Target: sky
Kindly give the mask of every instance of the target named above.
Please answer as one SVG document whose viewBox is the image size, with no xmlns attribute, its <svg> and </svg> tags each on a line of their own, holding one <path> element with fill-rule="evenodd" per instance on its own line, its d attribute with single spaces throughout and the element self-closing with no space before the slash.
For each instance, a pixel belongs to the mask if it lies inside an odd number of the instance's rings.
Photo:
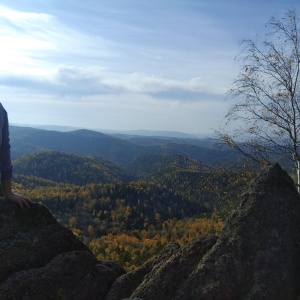
<svg viewBox="0 0 300 300">
<path fill-rule="evenodd" d="M 208 134 L 219 128 L 223 121 L 230 102 L 226 97 L 226 93 L 239 73 L 239 66 L 235 59 L 241 49 L 241 40 L 252 39 L 265 33 L 265 25 L 271 16 L 282 17 L 287 9 L 294 8 L 300 13 L 300 0 L 131 0 L 29 0 L 1 0 L 0 8 L 0 101 L 8 112 L 10 123 L 19 124 L 73 126 L 79 128 L 125 131 L 132 130 L 147 130 L 176 131 L 194 134 Z"/>
</svg>

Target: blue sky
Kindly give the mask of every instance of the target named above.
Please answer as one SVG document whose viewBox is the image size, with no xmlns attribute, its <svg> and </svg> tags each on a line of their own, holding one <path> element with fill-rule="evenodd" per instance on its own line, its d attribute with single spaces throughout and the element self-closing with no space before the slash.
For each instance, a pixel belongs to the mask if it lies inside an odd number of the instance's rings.
<svg viewBox="0 0 300 300">
<path fill-rule="evenodd" d="M 299 0 L 255 0 L 251 1 L 235 0 L 111 0 L 62 0 L 58 1 L 48 0 L 2 0 L 0 4 L 0 100 L 7 110 L 11 123 L 18 124 L 51 125 L 62 125 L 104 130 L 151 130 L 178 131 L 190 133 L 210 133 L 220 125 L 230 102 L 225 101 L 225 95 L 238 72 L 238 66 L 234 59 L 241 49 L 240 41 L 245 38 L 255 38 L 256 34 L 264 35 L 265 24 L 271 16 L 282 17 L 287 8 L 293 7 L 300 13 Z"/>
</svg>

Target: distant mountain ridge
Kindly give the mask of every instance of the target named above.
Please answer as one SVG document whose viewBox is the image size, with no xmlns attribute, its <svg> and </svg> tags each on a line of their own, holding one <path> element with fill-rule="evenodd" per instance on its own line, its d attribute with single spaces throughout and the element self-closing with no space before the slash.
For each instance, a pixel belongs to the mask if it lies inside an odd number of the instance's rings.
<svg viewBox="0 0 300 300">
<path fill-rule="evenodd" d="M 207 138 L 212 136 L 212 134 L 191 134 L 182 132 L 174 131 L 164 131 L 146 130 L 130 130 L 126 131 L 115 131 L 115 133 L 117 133 L 142 136 L 151 137 L 164 137 L 183 138 Z M 114 131 L 111 132 L 114 133 Z"/>
<path fill-rule="evenodd" d="M 123 165 L 132 161 L 142 153 L 146 152 L 143 148 L 127 141 L 120 139 L 98 132 L 86 130 L 79 130 L 68 132 L 64 132 L 50 131 L 38 129 L 11 126 L 10 132 L 12 148 L 11 149 L 13 158 L 26 154 L 47 150 L 52 150 L 81 155 L 86 156 L 97 156 L 117 163 Z"/>
<path fill-rule="evenodd" d="M 131 135 L 159 137 L 165 137 L 188 138 L 203 138 L 210 137 L 213 135 L 208 133 L 202 134 L 193 134 L 175 131 L 152 130 L 118 130 L 98 129 L 86 129 L 91 131 L 102 132 L 108 134 L 122 134 Z M 70 126 L 56 125 L 41 125 L 19 124 L 11 124 L 12 126 L 19 127 L 28 127 L 32 128 L 39 129 L 54 131 L 62 131 L 60 132 L 74 131 L 80 129 L 79 127 Z"/>
<path fill-rule="evenodd" d="M 189 157 L 210 164 L 228 164 L 240 157 L 238 153 L 230 149 L 217 149 L 212 147 L 213 142 L 207 140 L 193 139 L 164 138 L 160 137 L 147 137 L 115 136 L 89 130 L 82 129 L 73 131 L 65 132 L 52 131 L 32 128 L 11 126 L 10 129 L 12 158 L 15 158 L 23 155 L 41 151 L 49 150 L 58 151 L 85 156 L 97 156 L 115 163 L 122 166 L 126 166 L 133 162 L 139 157 L 149 154 L 177 154 Z"/>
</svg>

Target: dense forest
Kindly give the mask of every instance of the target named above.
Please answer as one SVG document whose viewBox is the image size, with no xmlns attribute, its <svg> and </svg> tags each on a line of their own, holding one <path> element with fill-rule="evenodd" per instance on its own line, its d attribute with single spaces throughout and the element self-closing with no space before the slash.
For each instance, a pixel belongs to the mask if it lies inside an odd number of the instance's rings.
<svg viewBox="0 0 300 300">
<path fill-rule="evenodd" d="M 14 161 L 14 169 L 16 173 L 26 175 L 32 175 L 58 182 L 69 183 L 77 185 L 84 185 L 90 183 L 95 183 L 99 182 L 104 183 L 127 182 L 132 180 L 133 178 L 129 175 L 120 167 L 113 163 L 98 157 L 86 157 L 53 151 L 44 151 L 17 158 Z"/>
<path fill-rule="evenodd" d="M 45 204 L 61 223 L 69 228 L 91 249 L 98 259 L 112 260 L 123 266 L 128 270 L 134 269 L 159 252 L 168 242 L 177 242 L 182 245 L 200 235 L 211 233 L 219 234 L 228 215 L 237 207 L 242 189 L 252 175 L 248 173 L 235 172 L 211 166 L 179 154 L 152 154 L 140 157 L 133 163 L 125 168 L 98 157 L 88 157 L 56 151 L 42 151 L 18 157 L 14 161 L 14 186 L 15 190 L 28 196 L 34 200 Z"/>
<path fill-rule="evenodd" d="M 67 227 L 92 250 L 98 259 L 113 260 L 129 270 L 133 270 L 155 255 L 169 242 L 176 242 L 182 245 L 196 237 L 210 233 L 219 234 L 227 217 L 239 204 L 240 194 L 247 183 L 254 175 L 250 172 L 244 172 L 236 168 L 238 159 L 233 163 L 234 154 L 223 149 L 212 148 L 213 143 L 209 141 L 155 137 L 108 136 L 101 133 L 83 130 L 67 133 L 14 127 L 12 131 L 12 139 L 15 145 L 13 162 L 14 168 L 14 190 L 46 205 L 62 225 Z"/>
</svg>

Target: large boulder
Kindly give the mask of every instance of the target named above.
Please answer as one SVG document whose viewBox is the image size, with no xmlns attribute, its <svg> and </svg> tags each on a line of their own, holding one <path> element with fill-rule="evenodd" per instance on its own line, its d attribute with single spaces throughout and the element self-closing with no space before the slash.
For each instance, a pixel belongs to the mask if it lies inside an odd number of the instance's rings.
<svg viewBox="0 0 300 300">
<path fill-rule="evenodd" d="M 99 262 L 83 243 L 76 238 L 68 229 L 60 225 L 48 210 L 42 204 L 35 204 L 29 208 L 23 209 L 11 202 L 1 199 L 0 204 L 0 299 L 104 299 L 113 282 L 125 272 L 121 267 L 110 262 Z"/>
<path fill-rule="evenodd" d="M 245 192 L 240 207 L 228 220 L 221 234 L 213 248 L 205 255 L 195 270 L 178 290 L 176 299 L 182 299 L 183 295 L 187 299 L 251 299 L 255 300 L 264 299 L 282 300 L 297 299 L 299 295 L 300 279 L 300 198 L 293 181 L 279 165 L 275 164 L 268 167 L 251 183 Z"/>
<path fill-rule="evenodd" d="M 266 168 L 249 186 L 243 195 L 240 207 L 227 221 L 223 230 L 217 240 L 212 237 L 198 239 L 185 247 L 177 250 L 173 255 L 160 264 L 149 273 L 130 295 L 133 298 L 140 298 L 144 300 L 184 300 L 200 299 L 204 300 L 251 299 L 256 300 L 263 299 L 282 300 L 299 299 L 300 295 L 300 197 L 291 178 L 277 163 Z M 117 299 L 112 297 L 108 300 Z"/>
</svg>

